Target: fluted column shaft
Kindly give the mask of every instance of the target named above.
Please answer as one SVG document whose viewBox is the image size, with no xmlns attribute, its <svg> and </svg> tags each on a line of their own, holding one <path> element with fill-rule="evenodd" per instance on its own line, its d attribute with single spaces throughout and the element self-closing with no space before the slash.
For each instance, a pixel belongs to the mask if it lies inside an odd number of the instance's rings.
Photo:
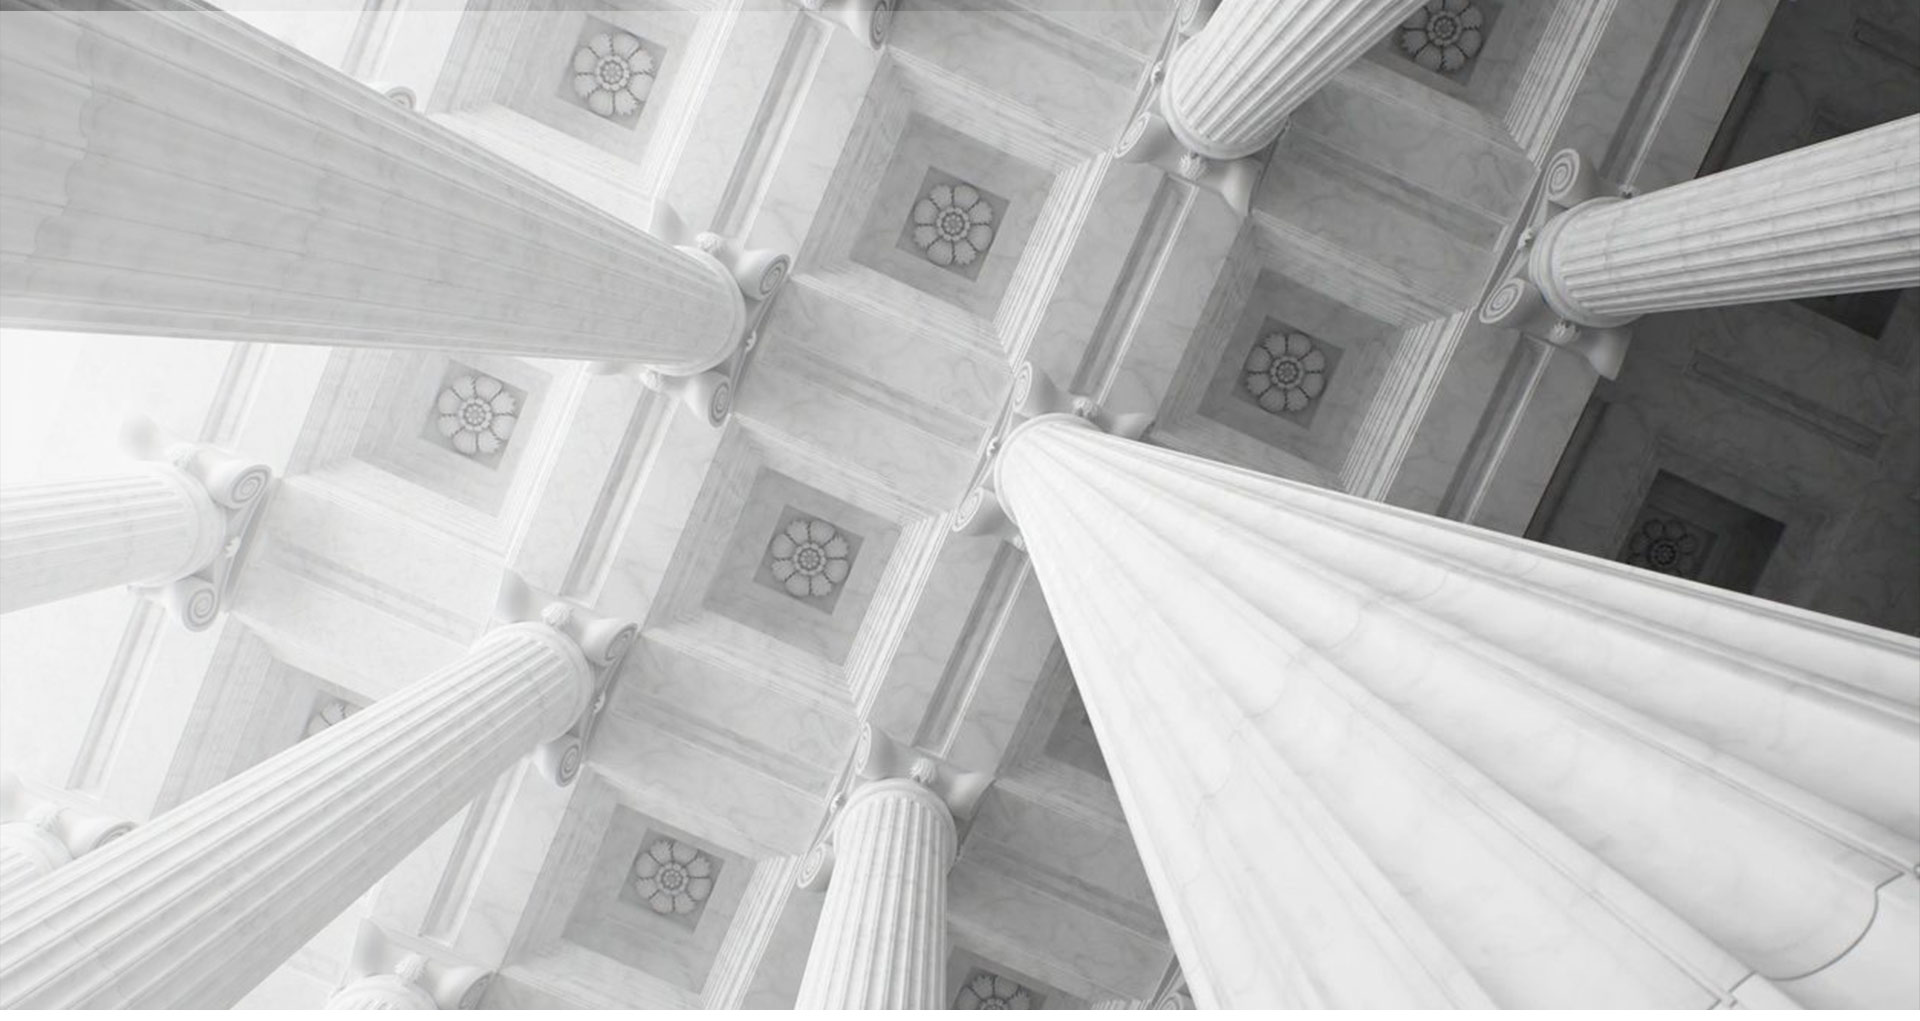
<svg viewBox="0 0 1920 1021">
<path fill-rule="evenodd" d="M 911 779 L 888 779 L 867 784 L 852 795 L 835 823 L 832 878 L 796 1004 L 798 1009 L 937 1009 L 943 1006 L 947 946 L 946 923 L 947 872 L 957 851 L 953 814 L 941 797 Z"/>
<path fill-rule="evenodd" d="M 1528 274 L 1556 313 L 1582 326 L 1615 327 L 1645 313 L 1917 286 L 1920 280 L 1920 114 L 1625 200 L 1593 199 L 1548 222 L 1529 256 Z"/>
<path fill-rule="evenodd" d="M 227 15 L 216 11 L 36 11 L 36 0 L 6 0 L 7 31 L 0 35 L 0 165 L 0 323 L 16 327 L 290 342 L 446 349 L 633 361 L 681 374 L 711 368 L 733 350 L 746 315 L 740 288 L 719 261 L 627 226 Z"/>
<path fill-rule="evenodd" d="M 1920 890 L 1920 641 L 1109 436 L 1071 415 L 1046 415 L 1012 431 L 995 467 L 998 497 L 1018 522 L 1181 962 L 1201 1007 L 1362 1006 L 1701 1006 L 1795 1000 L 1810 1006 L 1920 1006 Z"/>
<path fill-rule="evenodd" d="M 1422 4 L 1424 0 L 1222 0 L 1203 28 L 1168 60 L 1162 110 L 1176 136 L 1192 151 L 1213 159 L 1233 159 L 1255 153 L 1276 139 L 1290 114 L 1326 82 L 1357 59 Z"/>
<path fill-rule="evenodd" d="M 49 842 L 26 833 L 26 829 L 35 829 L 21 823 L 0 824 L 0 906 L 3 906 L 9 891 L 20 889 L 26 882 L 50 872 L 64 862 Z"/>
<path fill-rule="evenodd" d="M 100 850 L 10 895 L 0 925 L 0 1005 L 9 1008 L 223 1008 L 233 1004 L 539 742 L 555 739 L 581 718 L 594 694 L 594 675 L 578 645 L 543 624 L 515 624 L 488 633 L 460 660 L 207 792 Z"/>
<path fill-rule="evenodd" d="M 183 577 L 208 564 L 226 540 L 227 520 L 201 483 L 172 466 L 154 465 L 126 473 L 75 480 L 19 484 L 0 487 L 0 612 L 7 612 L 119 585 L 157 585 Z"/>
</svg>

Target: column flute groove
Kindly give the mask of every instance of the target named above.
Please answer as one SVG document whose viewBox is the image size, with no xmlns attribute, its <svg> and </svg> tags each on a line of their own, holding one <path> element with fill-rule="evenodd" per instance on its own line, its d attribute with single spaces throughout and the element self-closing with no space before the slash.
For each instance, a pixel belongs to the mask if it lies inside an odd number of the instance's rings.
<svg viewBox="0 0 1920 1021">
<path fill-rule="evenodd" d="M 1280 137 L 1288 118 L 1304 101 L 1422 5 L 1423 0 L 1222 0 L 1198 29 L 1192 26 L 1203 6 L 1189 1 L 1181 18 L 1182 31 L 1190 36 L 1150 73 L 1142 108 L 1115 145 L 1116 156 L 1150 164 L 1219 194 L 1241 215 L 1249 214 L 1262 167 L 1253 157 Z"/>
<path fill-rule="evenodd" d="M 854 788 L 830 826 L 829 837 L 814 849 L 802 870 L 801 886 L 810 890 L 826 883 L 826 897 L 798 996 L 798 1009 L 939 1009 L 945 992 L 947 877 L 958 849 L 957 820 L 969 819 L 991 778 L 964 772 L 897 744 L 870 725 L 863 728 L 854 755 Z"/>
<path fill-rule="evenodd" d="M 991 477 L 994 500 L 971 494 L 955 524 L 965 530 L 1014 528 L 1029 552 L 1194 995 L 1203 1007 L 1504 1006 L 1920 1005 L 1920 882 L 1920 641 L 1216 464 L 1100 432 L 1123 418 L 1092 408 L 1086 416 L 1040 412 L 1005 435 Z"/>
<path fill-rule="evenodd" d="M 212 8 L 152 10 L 139 0 L 86 12 L 53 9 L 34 0 L 10 0 L 0 56 L 9 102 L 0 114 L 0 157 L 10 169 L 0 184 L 0 321 L 15 327 L 308 343 L 451 349 L 632 362 L 678 377 L 712 369 L 732 359 L 759 305 L 784 278 L 784 261 L 715 244 L 685 245 L 635 229 Z"/>
<path fill-rule="evenodd" d="M 1556 313 L 1577 325 L 1611 327 L 1648 313 L 1920 285 L 1920 154 L 1920 114 L 1628 199 L 1591 198 L 1548 222 L 1527 259 L 1526 275 Z"/>
<path fill-rule="evenodd" d="M 205 793 L 80 862 L 21 890 L 0 922 L 0 1003 L 8 1007 L 222 1007 L 231 1005 L 535 744 L 576 733 L 636 632 L 632 624 L 589 620 L 550 611 L 546 623 L 513 624 L 488 633 L 462 659 Z"/>
</svg>

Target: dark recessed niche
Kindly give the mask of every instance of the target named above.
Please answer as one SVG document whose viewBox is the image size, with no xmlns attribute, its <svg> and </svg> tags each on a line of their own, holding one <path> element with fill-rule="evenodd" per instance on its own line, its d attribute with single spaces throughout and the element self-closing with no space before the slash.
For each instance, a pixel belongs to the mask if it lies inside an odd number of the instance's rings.
<svg viewBox="0 0 1920 1021">
<path fill-rule="evenodd" d="M 1616 559 L 1646 569 L 1749 594 L 1753 593 L 1784 530 L 1784 524 L 1674 474 L 1659 470 L 1616 555 Z"/>
<path fill-rule="evenodd" d="M 1868 337 L 1880 338 L 1885 331 L 1903 292 L 1899 290 L 1881 291 L 1801 298 L 1797 304 Z"/>
</svg>

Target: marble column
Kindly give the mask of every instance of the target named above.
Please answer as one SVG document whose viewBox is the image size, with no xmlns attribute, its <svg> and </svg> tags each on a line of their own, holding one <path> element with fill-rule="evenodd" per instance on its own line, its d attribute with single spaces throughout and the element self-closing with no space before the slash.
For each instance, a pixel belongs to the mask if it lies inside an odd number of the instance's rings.
<svg viewBox="0 0 1920 1021">
<path fill-rule="evenodd" d="M 1547 169 L 1549 197 L 1572 206 L 1544 223 L 1527 254 L 1523 276 L 1498 289 L 1481 311 L 1485 322 L 1512 322 L 1537 300 L 1574 327 L 1617 328 L 1646 313 L 1920 286 L 1920 122 L 1916 115 L 1628 199 L 1597 194 L 1605 189 L 1575 151 L 1559 152 Z"/>
<path fill-rule="evenodd" d="M 10 895 L 0 922 L 0 1008 L 225 1008 L 237 1001 L 536 745 L 568 744 L 557 779 L 571 780 L 581 749 L 569 737 L 580 733 L 637 629 L 631 623 L 589 620 L 554 606 L 542 622 L 505 625 L 486 634 L 459 660 L 133 831 L 130 835 Z"/>
<path fill-rule="evenodd" d="M 1920 640 L 1112 437 L 1070 414 L 1042 414 L 1009 432 L 993 469 L 998 505 L 1017 525 L 1056 624 L 1174 944 L 1199 1007 L 1920 1006 Z"/>
<path fill-rule="evenodd" d="M 1209 159 L 1231 159 L 1254 154 L 1276 139 L 1289 115 L 1326 82 L 1387 36 L 1388 32 L 1424 4 L 1422 0 L 1222 0 L 1201 29 L 1167 61 L 1162 110 L 1173 133 L 1191 151 Z"/>
<path fill-rule="evenodd" d="M 0 904 L 28 883 L 127 834 L 133 827 L 129 821 L 46 797 L 30 790 L 12 772 L 0 772 Z"/>
<path fill-rule="evenodd" d="M 225 519 L 204 488 L 175 468 L 158 466 L 126 473 L 73 480 L 15 484 L 0 488 L 0 612 L 7 612 L 119 585 L 160 585 L 189 575 L 211 561 L 225 540 Z"/>
<path fill-rule="evenodd" d="M 0 612 L 7 612 L 119 585 L 155 588 L 189 630 L 205 629 L 223 609 L 232 563 L 271 482 L 270 469 L 203 445 L 169 442 L 141 419 L 128 428 L 128 444 L 153 461 L 121 473 L 72 480 L 40 481 L 0 487 Z"/>
<path fill-rule="evenodd" d="M 1223 195 L 1238 211 L 1247 212 L 1258 177 L 1258 166 L 1238 162 L 1259 152 L 1278 138 L 1288 118 L 1305 100 L 1421 7 L 1425 0 L 1222 0 L 1154 74 L 1154 92 L 1115 148 L 1121 158 L 1153 163 Z M 1182 27 L 1197 23 L 1207 4 L 1182 5 Z"/>
<path fill-rule="evenodd" d="M 810 888 L 827 885 L 826 899 L 797 999 L 797 1010 L 895 1009 L 938 1009 L 943 1007 L 947 960 L 946 877 L 957 852 L 956 819 L 970 816 L 989 780 L 962 772 L 901 747 L 869 725 L 863 729 L 856 755 L 857 784 L 833 822 L 831 844 L 817 846 L 803 867 L 801 885 Z"/>
<path fill-rule="evenodd" d="M 672 375 L 699 373 L 725 361 L 744 338 L 748 294 L 785 277 L 785 265 L 729 264 L 696 247 L 679 247 L 624 224 L 210 6 L 166 11 L 30 10 L 39 0 L 7 0 L 0 64 L 7 100 L 0 112 L 0 323 L 12 327 L 259 341 L 446 349 L 640 362 Z"/>
</svg>

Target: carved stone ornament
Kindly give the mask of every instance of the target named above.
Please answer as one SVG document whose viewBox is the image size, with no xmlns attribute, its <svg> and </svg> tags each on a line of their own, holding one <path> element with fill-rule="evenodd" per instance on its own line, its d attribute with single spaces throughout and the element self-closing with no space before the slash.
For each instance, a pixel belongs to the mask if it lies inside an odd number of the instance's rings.
<svg viewBox="0 0 1920 1021">
<path fill-rule="evenodd" d="M 512 390 L 499 380 L 483 373 L 465 373 L 455 377 L 438 394 L 435 405 L 437 429 L 456 451 L 469 457 L 499 454 L 513 435 L 518 420 L 519 402 Z"/>
<path fill-rule="evenodd" d="M 1483 324 L 1513 329 L 1538 342 L 1567 349 L 1585 359 L 1603 379 L 1617 378 L 1632 336 L 1629 326 L 1635 317 L 1605 316 L 1586 311 L 1565 292 L 1551 257 L 1553 245 L 1575 211 L 1588 206 L 1621 201 L 1621 189 L 1600 177 L 1592 162 L 1572 148 L 1556 151 L 1543 171 L 1543 187 L 1530 215 L 1532 224 L 1517 235 L 1513 249 L 1508 254 L 1504 280 L 1489 291 L 1479 307 L 1478 318 Z"/>
<path fill-rule="evenodd" d="M 8 882 L 44 875 L 127 834 L 134 827 L 131 822 L 75 804 L 64 803 L 30 789 L 12 772 L 0 772 L 0 857 Z"/>
<path fill-rule="evenodd" d="M 204 444 L 183 442 L 165 434 L 152 420 L 137 416 L 124 423 L 120 442 L 130 455 L 164 466 L 158 468 L 205 492 L 216 520 L 209 520 L 207 530 L 216 537 L 200 566 L 181 577 L 149 586 L 135 586 L 165 604 L 190 632 L 207 629 L 223 610 L 259 514 L 269 494 L 273 479 L 271 470 L 264 464 L 247 461 Z"/>
<path fill-rule="evenodd" d="M 548 597 L 532 588 L 519 574 L 505 573 L 494 611 L 497 619 L 516 622 L 538 621 L 571 641 L 579 650 L 593 676 L 594 691 L 579 719 L 562 735 L 540 746 L 533 755 L 535 767 L 557 786 L 568 786 L 578 777 L 599 714 L 603 711 L 623 661 L 639 638 L 639 625 L 632 620 L 599 617 L 580 607 Z"/>
<path fill-rule="evenodd" d="M 608 119 L 626 121 L 636 118 L 655 85 L 657 69 L 655 57 L 637 36 L 625 31 L 616 30 L 591 34 L 574 52 L 570 61 L 571 85 L 574 95 L 594 113 Z"/>
<path fill-rule="evenodd" d="M 628 881 L 653 912 L 664 915 L 691 915 L 709 897 L 713 889 L 715 868 L 711 857 L 691 843 L 663 838 L 651 842 L 636 855 Z"/>
<path fill-rule="evenodd" d="M 1309 335 L 1296 331 L 1280 331 L 1263 336 L 1249 352 L 1243 367 L 1242 384 L 1264 410 L 1276 415 L 1305 411 L 1324 391 L 1327 360 Z"/>
<path fill-rule="evenodd" d="M 954 998 L 952 1010 L 1029 1010 L 1038 1008 L 1041 997 L 1018 982 L 977 967 L 961 985 Z"/>
<path fill-rule="evenodd" d="M 930 262 L 945 267 L 970 265 L 986 254 L 995 237 L 996 207 L 972 185 L 963 183 L 937 184 L 915 203 L 912 212 L 914 242 Z"/>
<path fill-rule="evenodd" d="M 326 1001 L 325 1010 L 442 1010 L 479 1008 L 492 975 L 488 969 L 454 960 L 445 951 L 422 940 L 392 936 L 371 921 L 361 922 L 346 980 Z"/>
<path fill-rule="evenodd" d="M 993 535 L 1021 548 L 1017 526 L 998 499 L 992 477 L 1001 450 L 1023 424 L 1044 417 L 1071 416 L 1096 429 L 1128 439 L 1140 439 L 1151 429 L 1155 417 L 1150 413 L 1109 412 L 1089 396 L 1068 393 L 1028 361 L 1016 373 L 994 431 L 985 448 L 985 454 L 966 493 L 951 519 L 950 530 L 965 535 Z"/>
<path fill-rule="evenodd" d="M 1430 0 L 1425 6 L 1414 11 L 1394 33 L 1397 48 L 1416 64 L 1431 71 L 1452 74 L 1460 73 L 1481 51 L 1487 19 L 1475 0 Z"/>
<path fill-rule="evenodd" d="M 905 780 L 927 789 L 946 805 L 958 827 L 964 828 L 971 820 L 985 794 L 993 782 L 993 775 L 961 770 L 943 760 L 899 742 L 871 724 L 864 724 L 860 730 L 843 785 L 832 801 L 835 816 L 864 786 Z M 796 884 L 805 890 L 820 890 L 828 887 L 833 869 L 831 838 L 834 823 L 830 818 L 823 837 L 816 841 L 803 863 Z"/>
<path fill-rule="evenodd" d="M 729 419 L 734 405 L 734 393 L 743 378 L 751 352 L 758 340 L 757 332 L 791 271 L 791 257 L 779 251 L 745 248 L 738 239 L 692 229 L 669 204 L 656 201 L 648 231 L 696 259 L 739 290 L 743 299 L 732 331 L 733 344 L 718 358 L 695 365 L 667 367 L 618 362 L 597 363 L 594 370 L 601 373 L 632 373 L 650 390 L 674 398 L 717 429 Z"/>
</svg>

